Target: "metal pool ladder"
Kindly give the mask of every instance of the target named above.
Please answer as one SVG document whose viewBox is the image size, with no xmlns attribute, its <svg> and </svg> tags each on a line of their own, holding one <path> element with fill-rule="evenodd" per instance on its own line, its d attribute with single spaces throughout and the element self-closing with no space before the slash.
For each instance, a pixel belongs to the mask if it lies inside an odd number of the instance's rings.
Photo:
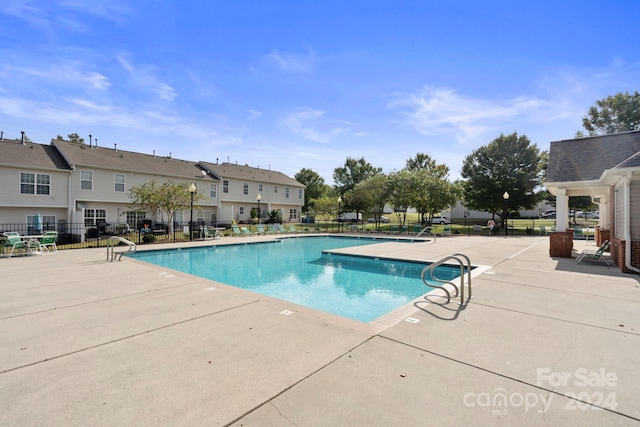
<svg viewBox="0 0 640 427">
<path fill-rule="evenodd" d="M 112 236 L 107 239 L 107 259 L 111 262 L 118 257 L 118 261 L 120 261 L 123 254 L 131 252 L 132 253 L 136 252 L 137 248 L 136 244 L 129 240 L 119 236 Z M 119 252 L 115 252 L 115 247 L 120 243 L 124 243 L 128 246 L 128 250 Z"/>
<path fill-rule="evenodd" d="M 411 243 L 412 242 L 421 235 L 426 232 L 426 234 L 433 237 L 435 243 L 436 237 L 435 228 L 432 226 L 428 226 L 423 229 L 416 235 L 411 239 Z"/>
<path fill-rule="evenodd" d="M 434 284 L 428 283 L 425 277 L 428 273 L 430 276 L 431 280 L 443 284 L 441 285 L 435 285 L 436 288 L 443 290 L 446 294 L 447 298 L 447 305 L 451 299 L 451 294 L 443 285 L 448 284 L 454 287 L 456 293 L 453 297 L 460 295 L 460 305 L 465 305 L 472 298 L 471 279 L 471 266 L 470 259 L 465 255 L 461 253 L 455 253 L 425 267 L 421 273 L 421 278 L 424 284 L 434 288 Z M 442 279 L 436 277 L 434 270 L 439 266 L 450 260 L 457 261 L 460 266 L 460 289 L 453 282 Z M 461 258 L 462 258 L 466 261 L 467 273 L 466 271 L 468 295 L 467 300 L 465 300 L 464 286 L 465 284 L 465 264 Z"/>
</svg>

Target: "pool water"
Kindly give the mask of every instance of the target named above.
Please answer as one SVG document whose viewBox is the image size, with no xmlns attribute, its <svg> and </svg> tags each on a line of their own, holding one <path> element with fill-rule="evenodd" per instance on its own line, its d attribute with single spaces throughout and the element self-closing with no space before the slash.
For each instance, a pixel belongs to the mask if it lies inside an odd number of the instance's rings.
<svg viewBox="0 0 640 427">
<path fill-rule="evenodd" d="M 384 239 L 315 236 L 278 239 L 272 242 L 264 242 L 142 252 L 129 255 L 133 258 L 198 276 L 316 309 L 365 322 L 373 320 L 395 309 L 430 291 L 430 287 L 425 286 L 420 277 L 421 271 L 428 263 L 405 262 L 327 253 L 322 251 L 349 247 L 384 243 Z M 443 266 L 437 268 L 437 277 L 450 280 L 459 276 L 460 268 Z"/>
</svg>

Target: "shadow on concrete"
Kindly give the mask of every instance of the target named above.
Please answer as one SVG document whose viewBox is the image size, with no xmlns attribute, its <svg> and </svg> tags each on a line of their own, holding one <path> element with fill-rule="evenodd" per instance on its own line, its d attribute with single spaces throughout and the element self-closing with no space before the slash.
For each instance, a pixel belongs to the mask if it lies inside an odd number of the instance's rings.
<svg viewBox="0 0 640 427">
<path fill-rule="evenodd" d="M 444 300 L 444 297 L 438 296 L 430 296 L 425 296 L 425 301 L 418 301 L 414 302 L 414 306 L 424 312 L 440 320 L 452 321 L 457 319 L 460 314 L 468 305 L 460 305 L 456 299 L 452 298 L 449 304 L 445 305 L 443 301 L 436 301 L 436 299 Z"/>
</svg>

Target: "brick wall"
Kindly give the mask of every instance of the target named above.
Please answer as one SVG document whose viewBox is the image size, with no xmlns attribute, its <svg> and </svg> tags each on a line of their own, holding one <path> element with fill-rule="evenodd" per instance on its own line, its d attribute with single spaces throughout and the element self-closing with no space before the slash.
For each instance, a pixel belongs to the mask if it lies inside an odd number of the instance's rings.
<svg viewBox="0 0 640 427">
<path fill-rule="evenodd" d="M 626 251 L 626 241 L 612 236 L 611 241 L 611 249 L 610 247 L 611 258 L 621 271 L 627 273 L 634 273 L 626 267 L 625 259 Z M 640 241 L 631 241 L 631 265 L 640 269 Z"/>
<path fill-rule="evenodd" d="M 573 241 L 574 229 L 568 229 L 563 232 L 553 232 L 549 234 L 550 240 L 550 250 L 549 252 L 551 257 L 572 257 Z"/>
</svg>

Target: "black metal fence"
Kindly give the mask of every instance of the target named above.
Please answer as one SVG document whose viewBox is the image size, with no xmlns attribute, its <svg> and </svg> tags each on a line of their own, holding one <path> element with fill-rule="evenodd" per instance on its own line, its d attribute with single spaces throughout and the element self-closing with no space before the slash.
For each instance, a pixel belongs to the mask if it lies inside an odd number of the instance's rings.
<svg viewBox="0 0 640 427">
<path fill-rule="evenodd" d="M 121 236 L 137 244 L 151 244 L 179 242 L 204 239 L 203 227 L 214 227 L 203 222 L 195 222 L 190 229 L 189 223 L 175 223 L 171 226 L 146 220 L 133 227 L 125 223 L 100 223 L 96 225 L 86 225 L 82 223 L 67 223 L 61 221 L 57 223 L 44 223 L 36 229 L 36 224 L 16 223 L 0 223 L 0 232 L 18 232 L 21 236 L 34 235 L 39 235 L 46 231 L 57 231 L 58 235 L 56 243 L 58 249 L 67 249 L 105 247 L 107 239 L 112 236 Z"/>
</svg>

